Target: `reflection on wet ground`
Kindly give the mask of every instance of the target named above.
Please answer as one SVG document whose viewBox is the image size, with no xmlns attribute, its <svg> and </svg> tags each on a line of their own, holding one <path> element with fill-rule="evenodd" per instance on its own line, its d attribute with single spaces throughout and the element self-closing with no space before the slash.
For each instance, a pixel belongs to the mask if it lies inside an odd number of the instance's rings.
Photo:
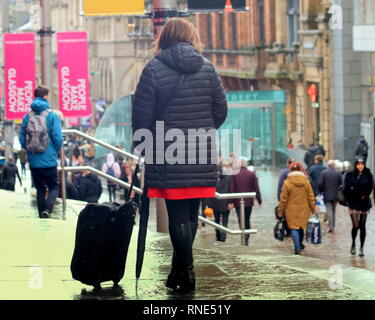
<svg viewBox="0 0 375 320">
<path fill-rule="evenodd" d="M 351 256 L 349 252 L 351 241 L 350 237 L 351 225 L 350 219 L 344 208 L 339 208 L 337 215 L 337 226 L 335 234 L 327 234 L 327 228 L 321 215 L 323 231 L 323 244 L 314 246 L 306 243 L 306 249 L 301 256 L 295 256 L 292 241 L 277 242 L 273 237 L 275 199 L 277 175 L 271 172 L 258 172 L 264 204 L 262 208 L 255 206 L 252 217 L 252 227 L 258 229 L 258 234 L 251 236 L 250 247 L 240 247 L 240 236 L 228 236 L 226 243 L 215 241 L 215 231 L 210 227 L 200 227 L 194 247 L 197 289 L 195 294 L 188 296 L 174 293 L 166 289 L 164 285 L 169 272 L 172 250 L 168 235 L 156 233 L 156 221 L 154 209 L 151 213 L 144 265 L 141 277 L 137 282 L 135 278 L 135 261 L 137 226 L 135 227 L 128 257 L 125 275 L 120 284 L 122 288 L 112 289 L 112 283 L 104 283 L 102 292 L 95 292 L 90 288 L 72 279 L 69 267 L 74 245 L 75 229 L 77 217 L 84 204 L 76 201 L 69 202 L 65 220 L 62 213 L 61 204 L 56 207 L 56 213 L 48 220 L 38 219 L 34 200 L 27 195 L 0 191 L 1 203 L 0 226 L 2 258 L 0 264 L 0 299 L 11 299 L 122 300 L 146 300 L 150 299 L 163 300 L 197 300 L 210 299 L 214 300 L 265 299 L 375 299 L 375 261 L 374 242 L 375 220 L 372 214 L 368 219 L 368 235 L 365 248 L 366 257 Z M 233 210 L 230 217 L 229 228 L 238 229 L 237 218 Z"/>
</svg>

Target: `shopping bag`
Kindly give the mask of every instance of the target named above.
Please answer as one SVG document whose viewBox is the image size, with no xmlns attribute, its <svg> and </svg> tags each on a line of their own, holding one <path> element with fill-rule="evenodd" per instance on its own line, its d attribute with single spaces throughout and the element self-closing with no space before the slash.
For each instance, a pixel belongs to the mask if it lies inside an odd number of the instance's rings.
<svg viewBox="0 0 375 320">
<path fill-rule="evenodd" d="M 274 235 L 275 239 L 280 240 L 278 241 L 283 241 L 286 235 L 285 225 L 284 223 L 284 219 L 278 220 L 274 228 Z"/>
<path fill-rule="evenodd" d="M 204 211 L 204 214 L 206 218 L 210 218 L 214 217 L 214 210 L 211 208 L 210 208 L 207 206 Z"/>
<path fill-rule="evenodd" d="M 319 219 L 317 215 L 315 215 L 309 219 L 308 224 L 306 235 L 306 239 L 308 243 L 313 244 L 320 244 L 322 240 L 321 233 L 321 227 Z"/>
<path fill-rule="evenodd" d="M 326 213 L 326 207 L 324 202 L 324 198 L 323 194 L 318 194 L 316 197 L 316 206 L 320 213 Z"/>
</svg>

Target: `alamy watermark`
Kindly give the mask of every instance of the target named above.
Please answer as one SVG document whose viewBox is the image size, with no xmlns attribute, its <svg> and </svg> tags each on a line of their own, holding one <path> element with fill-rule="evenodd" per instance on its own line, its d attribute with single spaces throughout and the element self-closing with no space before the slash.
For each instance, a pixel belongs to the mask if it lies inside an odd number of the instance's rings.
<svg viewBox="0 0 375 320">
<path fill-rule="evenodd" d="M 219 159 L 232 159 L 232 170 L 224 173 L 228 175 L 237 174 L 241 167 L 241 129 L 222 129 L 219 134 L 219 130 L 202 128 L 196 129 L 186 129 L 172 128 L 166 131 L 164 121 L 157 121 L 154 132 L 148 129 L 139 129 L 134 132 L 133 140 L 137 145 L 136 150 L 140 153 L 144 154 L 145 164 L 150 164 L 187 165 L 216 164 Z M 230 152 L 230 136 L 232 136 L 233 153 Z"/>
<path fill-rule="evenodd" d="M 29 281 L 29 288 L 33 290 L 39 290 L 43 289 L 43 271 L 42 267 L 37 266 L 33 266 L 29 268 L 29 274 L 31 275 Z"/>
</svg>

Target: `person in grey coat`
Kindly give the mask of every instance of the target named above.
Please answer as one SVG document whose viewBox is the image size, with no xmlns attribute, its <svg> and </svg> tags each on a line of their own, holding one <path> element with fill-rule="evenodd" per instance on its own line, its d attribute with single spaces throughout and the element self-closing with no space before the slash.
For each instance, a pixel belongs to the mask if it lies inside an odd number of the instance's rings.
<svg viewBox="0 0 375 320">
<path fill-rule="evenodd" d="M 227 227 L 229 218 L 230 211 L 234 206 L 233 200 L 228 199 L 220 200 L 216 198 L 205 198 L 204 201 L 204 206 L 208 206 L 214 210 L 215 222 L 221 224 L 225 227 Z M 223 194 L 230 193 L 230 186 L 231 176 L 224 174 L 223 169 L 223 165 L 221 162 L 218 167 L 219 167 L 219 176 L 216 188 L 216 192 Z M 216 229 L 216 241 L 226 242 L 226 233 Z"/>
<path fill-rule="evenodd" d="M 328 160 L 328 169 L 324 170 L 320 175 L 318 184 L 319 190 L 323 194 L 326 207 L 327 211 L 329 227 L 329 233 L 333 232 L 335 227 L 335 219 L 337 200 L 337 193 L 340 185 L 342 185 L 343 181 L 342 175 L 336 170 L 336 164 L 334 160 Z"/>
</svg>

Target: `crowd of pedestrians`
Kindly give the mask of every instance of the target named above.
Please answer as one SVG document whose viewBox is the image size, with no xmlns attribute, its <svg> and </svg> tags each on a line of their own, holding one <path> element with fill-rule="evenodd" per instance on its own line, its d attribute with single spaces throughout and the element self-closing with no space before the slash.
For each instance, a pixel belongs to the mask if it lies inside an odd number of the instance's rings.
<svg viewBox="0 0 375 320">
<path fill-rule="evenodd" d="M 359 256 L 364 257 L 364 247 L 366 236 L 366 226 L 367 216 L 372 206 L 370 196 L 374 189 L 373 175 L 366 166 L 366 162 L 368 154 L 368 144 L 362 135 L 357 143 L 354 166 L 348 161 L 343 162 L 330 160 L 324 165 L 325 150 L 321 145 L 311 144 L 305 155 L 306 172 L 302 165 L 291 158 L 288 159 L 287 166 L 280 174 L 278 188 L 278 216 L 286 218 L 287 229 L 292 229 L 290 234 L 293 238 L 296 255 L 305 248 L 301 240 L 303 236 L 303 230 L 307 229 L 308 217 L 316 213 L 318 197 L 323 196 L 326 218 L 328 225 L 328 233 L 334 233 L 336 222 L 336 211 L 339 193 L 342 192 L 345 200 L 342 204 L 346 206 L 352 221 L 352 228 L 351 232 L 352 244 L 350 251 L 352 255 L 356 255 L 356 241 L 358 230 L 360 234 L 360 243 Z M 298 216 L 299 223 L 295 223 Z M 299 232 L 299 238 L 297 234 L 297 228 Z"/>
</svg>

